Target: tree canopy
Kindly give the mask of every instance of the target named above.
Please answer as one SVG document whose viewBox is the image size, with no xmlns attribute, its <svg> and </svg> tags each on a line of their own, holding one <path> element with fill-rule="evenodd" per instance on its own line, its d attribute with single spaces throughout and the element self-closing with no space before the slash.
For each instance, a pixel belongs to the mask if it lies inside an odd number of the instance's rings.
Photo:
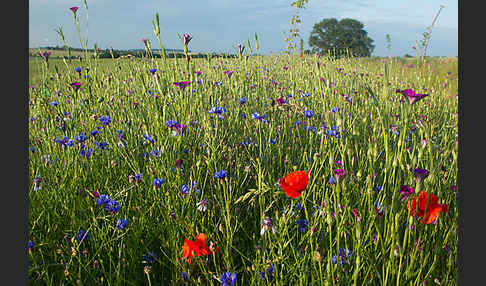
<svg viewBox="0 0 486 286">
<path fill-rule="evenodd" d="M 351 56 L 360 56 L 365 57 L 370 56 L 374 48 L 373 41 L 367 34 L 362 23 L 354 19 L 346 18 L 339 21 L 333 17 L 328 19 L 324 19 L 320 22 L 315 24 L 309 38 L 309 45 L 312 49 L 313 52 L 318 52 L 322 54 L 326 54 L 329 52 L 334 56 L 338 57 L 347 55 L 348 51 Z"/>
</svg>

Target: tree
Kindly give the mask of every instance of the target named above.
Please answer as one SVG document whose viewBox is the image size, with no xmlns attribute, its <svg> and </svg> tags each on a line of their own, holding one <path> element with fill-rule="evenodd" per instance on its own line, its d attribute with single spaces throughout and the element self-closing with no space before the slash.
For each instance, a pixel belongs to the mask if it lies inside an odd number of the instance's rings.
<svg viewBox="0 0 486 286">
<path fill-rule="evenodd" d="M 324 19 L 320 22 L 315 24 L 309 38 L 309 45 L 312 49 L 313 52 L 318 52 L 322 54 L 326 54 L 330 52 L 332 56 L 338 57 L 347 55 L 348 51 L 353 56 L 360 56 L 365 57 L 370 56 L 374 48 L 373 41 L 367 34 L 362 23 L 354 19 L 346 18 L 339 21 L 334 18 Z"/>
</svg>

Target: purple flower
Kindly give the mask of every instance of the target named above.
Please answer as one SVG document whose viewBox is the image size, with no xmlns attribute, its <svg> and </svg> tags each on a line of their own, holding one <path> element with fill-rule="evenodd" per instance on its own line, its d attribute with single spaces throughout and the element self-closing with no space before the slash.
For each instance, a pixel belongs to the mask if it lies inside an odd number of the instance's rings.
<svg viewBox="0 0 486 286">
<path fill-rule="evenodd" d="M 154 73 L 158 70 L 155 68 L 153 68 L 149 70 L 151 72 L 149 73 L 156 74 Z"/>
<path fill-rule="evenodd" d="M 411 169 L 412 172 L 413 170 L 414 175 L 415 179 L 419 181 L 423 181 L 426 177 L 427 178 L 430 173 L 428 170 L 419 168 L 415 168 L 414 170 Z"/>
<path fill-rule="evenodd" d="M 45 61 L 48 62 L 48 59 L 51 54 L 51 51 L 48 51 L 44 52 L 40 52 L 40 56 L 43 58 L 44 58 Z"/>
<path fill-rule="evenodd" d="M 228 78 L 229 79 L 230 79 L 232 74 L 233 74 L 234 71 L 230 70 L 226 70 L 228 71 L 224 71 L 224 73 Z"/>
<path fill-rule="evenodd" d="M 407 185 L 402 185 L 399 191 L 402 203 L 409 195 L 410 195 L 414 193 L 414 189 Z"/>
<path fill-rule="evenodd" d="M 416 94 L 414 90 L 410 89 L 401 90 L 397 89 L 396 92 L 396 93 L 400 93 L 405 96 L 406 96 L 409 101 L 410 104 L 413 104 L 418 101 L 427 96 L 429 95 L 427 94 Z"/>
<path fill-rule="evenodd" d="M 79 8 L 80 7 L 74 6 L 69 9 L 74 13 L 75 16 L 76 14 L 76 13 Z"/>
<path fill-rule="evenodd" d="M 190 34 L 186 33 L 184 33 L 182 37 L 183 44 L 186 46 L 187 46 L 192 38 L 192 36 Z"/>
<path fill-rule="evenodd" d="M 238 51 L 240 55 L 243 53 L 245 46 L 241 45 L 243 44 L 238 44 L 237 47 L 238 47 Z"/>
</svg>

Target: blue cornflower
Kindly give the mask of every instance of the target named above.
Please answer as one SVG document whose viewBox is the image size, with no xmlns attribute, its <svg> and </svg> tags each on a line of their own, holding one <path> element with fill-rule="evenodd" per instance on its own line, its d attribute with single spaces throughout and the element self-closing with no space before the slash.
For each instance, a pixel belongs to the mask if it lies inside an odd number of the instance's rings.
<svg viewBox="0 0 486 286">
<path fill-rule="evenodd" d="M 407 134 L 404 138 L 405 143 L 406 142 L 410 141 L 410 138 Z"/>
<path fill-rule="evenodd" d="M 87 240 L 89 237 L 89 235 L 87 231 L 81 229 L 78 233 L 77 238 L 78 242 L 79 241 Z"/>
<path fill-rule="evenodd" d="M 269 139 L 268 142 L 273 145 L 277 142 L 276 141 L 275 139 Z"/>
<path fill-rule="evenodd" d="M 227 111 L 225 107 L 215 107 L 213 106 L 209 111 L 208 109 L 208 113 L 221 115 L 222 114 L 226 112 Z"/>
<path fill-rule="evenodd" d="M 227 176 L 227 172 L 224 170 L 219 170 L 221 171 L 217 171 L 214 173 L 214 177 L 217 179 L 223 179 Z"/>
<path fill-rule="evenodd" d="M 337 107 L 333 107 L 332 110 L 332 112 L 336 112 L 336 111 L 340 112 L 341 109 Z"/>
<path fill-rule="evenodd" d="M 31 249 L 34 247 L 34 243 L 30 240 L 28 242 L 28 248 Z"/>
<path fill-rule="evenodd" d="M 121 230 L 126 227 L 128 222 L 124 219 L 123 218 L 119 219 L 116 223 L 116 227 Z"/>
<path fill-rule="evenodd" d="M 240 116 L 241 118 L 246 119 L 246 114 L 245 113 L 241 113 Z"/>
<path fill-rule="evenodd" d="M 159 157 L 160 156 L 160 152 L 157 150 L 155 149 L 151 151 L 150 154 L 155 157 Z"/>
<path fill-rule="evenodd" d="M 274 264 L 273 264 L 267 268 L 266 272 L 264 271 L 260 271 L 259 273 L 262 279 L 262 280 L 266 280 L 266 276 L 267 278 L 268 277 L 268 278 L 269 280 L 273 278 Z M 268 274 L 268 276 L 267 276 L 266 275 L 267 272 Z"/>
<path fill-rule="evenodd" d="M 57 106 L 58 105 L 58 101 L 56 100 L 53 101 L 49 103 L 51 104 L 49 105 L 53 106 Z"/>
<path fill-rule="evenodd" d="M 35 146 L 31 146 L 30 148 L 29 146 L 29 150 L 32 152 L 35 152 Z"/>
<path fill-rule="evenodd" d="M 340 266 L 341 264 L 342 266 L 343 262 L 349 263 L 348 260 L 348 259 L 351 255 L 351 251 L 349 249 L 339 248 L 339 253 L 338 257 Z M 334 257 L 333 255 L 332 259 L 333 263 L 336 263 L 337 260 L 335 255 Z"/>
<path fill-rule="evenodd" d="M 220 278 L 221 285 L 226 286 L 230 286 L 235 285 L 237 281 L 237 277 L 236 273 L 228 272 L 226 272 L 222 274 Z"/>
<path fill-rule="evenodd" d="M 79 66 L 74 69 L 74 70 L 79 73 L 81 73 L 82 68 Z"/>
<path fill-rule="evenodd" d="M 302 232 L 306 231 L 308 226 L 308 220 L 304 219 L 300 219 L 295 222 L 299 225 L 299 231 Z"/>
<path fill-rule="evenodd" d="M 256 119 L 261 121 L 263 122 L 266 117 L 266 115 L 261 115 L 257 112 L 254 112 L 251 116 L 252 119 Z"/>
<path fill-rule="evenodd" d="M 177 121 L 173 120 L 167 120 L 166 122 L 166 126 L 170 128 L 172 128 L 176 126 L 178 124 Z"/>
<path fill-rule="evenodd" d="M 96 129 L 92 131 L 91 132 L 92 137 L 93 136 L 97 136 L 99 133 L 100 132 Z"/>
<path fill-rule="evenodd" d="M 105 204 L 105 210 L 110 212 L 112 213 L 116 213 L 119 209 L 119 204 L 115 200 L 111 200 Z"/>
<path fill-rule="evenodd" d="M 379 193 L 381 191 L 383 187 L 381 186 L 377 186 L 376 189 Z"/>
<path fill-rule="evenodd" d="M 190 193 L 190 188 L 186 185 L 182 184 L 180 188 L 182 195 L 186 195 Z"/>
<path fill-rule="evenodd" d="M 160 187 L 165 181 L 165 179 L 161 178 L 155 178 L 153 181 L 153 185 L 156 187 Z"/>
<path fill-rule="evenodd" d="M 137 173 L 135 176 L 136 183 L 139 183 L 141 180 L 141 174 Z"/>
<path fill-rule="evenodd" d="M 243 97 L 239 99 L 239 103 L 242 105 L 246 103 L 247 102 L 247 98 L 245 97 Z"/>
<path fill-rule="evenodd" d="M 85 148 L 87 149 L 83 149 L 80 151 L 80 155 L 84 157 L 89 158 L 90 156 L 93 152 L 94 151 L 90 148 Z"/>
<path fill-rule="evenodd" d="M 188 279 L 188 277 L 187 273 L 186 273 L 182 271 L 181 270 L 181 274 L 184 282 L 185 281 Z"/>
<path fill-rule="evenodd" d="M 157 137 L 149 133 L 150 134 L 145 134 L 143 135 L 144 139 L 144 143 L 147 142 L 151 143 L 155 143 L 157 141 Z"/>
<path fill-rule="evenodd" d="M 87 140 L 87 137 L 83 134 L 85 133 L 82 133 L 80 134 L 76 136 L 75 135 L 75 140 L 79 142 L 80 143 L 82 143 Z"/>
<path fill-rule="evenodd" d="M 309 93 L 306 93 L 302 94 L 302 97 L 310 97 L 310 94 Z"/>
<path fill-rule="evenodd" d="M 157 258 L 157 256 L 155 252 L 154 251 L 150 251 L 148 254 L 144 255 L 143 259 L 144 261 L 144 263 L 150 263 L 154 262 Z"/>
<path fill-rule="evenodd" d="M 109 116 L 101 116 L 99 119 L 103 126 L 104 124 L 105 126 L 110 124 L 111 120 Z"/>
<path fill-rule="evenodd" d="M 105 205 L 110 201 L 110 197 L 109 195 L 101 194 L 97 199 L 96 201 L 98 205 Z"/>
<path fill-rule="evenodd" d="M 158 70 L 155 68 L 153 68 L 149 70 L 151 72 L 149 73 L 156 74 L 154 73 Z"/>
<path fill-rule="evenodd" d="M 336 185 L 337 184 L 337 180 L 336 180 L 335 176 L 330 176 L 328 182 L 329 183 Z"/>
<path fill-rule="evenodd" d="M 105 142 L 95 142 L 97 141 L 94 142 L 97 147 L 101 150 L 105 150 L 109 149 L 107 147 L 109 144 Z"/>
</svg>

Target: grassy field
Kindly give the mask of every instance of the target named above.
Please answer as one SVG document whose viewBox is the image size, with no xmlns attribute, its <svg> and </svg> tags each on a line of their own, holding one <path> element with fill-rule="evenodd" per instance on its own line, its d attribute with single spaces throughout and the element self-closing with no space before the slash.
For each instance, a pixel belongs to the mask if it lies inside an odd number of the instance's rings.
<svg viewBox="0 0 486 286">
<path fill-rule="evenodd" d="M 32 285 L 301 285 L 456 285 L 458 244 L 457 233 L 457 148 L 458 58 L 444 59 L 356 58 L 332 59 L 327 57 L 279 55 L 231 59 L 175 59 L 63 60 L 32 58 L 29 65 L 29 280 Z M 438 199 L 425 200 L 420 190 L 435 195 Z M 289 197 L 289 190 L 299 193 L 296 198 Z M 412 96 L 410 90 L 427 96 Z"/>
</svg>

